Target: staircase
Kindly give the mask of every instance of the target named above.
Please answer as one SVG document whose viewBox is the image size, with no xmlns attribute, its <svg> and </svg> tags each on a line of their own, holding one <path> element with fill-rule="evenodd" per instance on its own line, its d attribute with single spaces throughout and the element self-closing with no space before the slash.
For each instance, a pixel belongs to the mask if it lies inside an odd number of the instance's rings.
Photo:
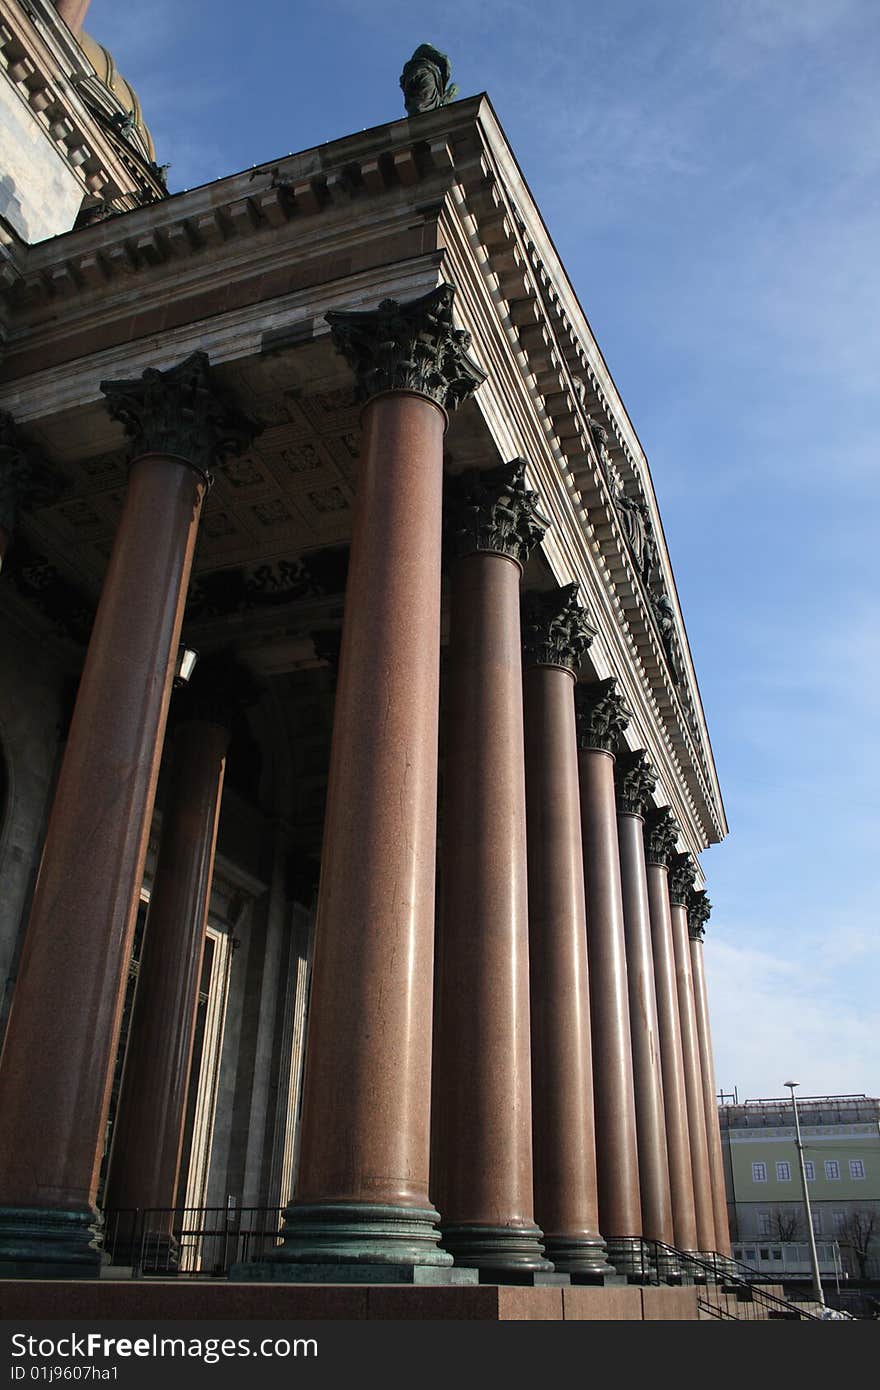
<svg viewBox="0 0 880 1390">
<path fill-rule="evenodd" d="M 792 1302 L 784 1297 L 782 1286 L 755 1283 L 755 1271 L 728 1256 L 715 1252 L 704 1255 L 680 1251 L 661 1242 L 645 1238 L 640 1241 L 642 1250 L 641 1283 L 681 1283 L 699 1286 L 698 1304 L 700 1319 L 751 1321 L 778 1320 L 823 1320 L 819 1305 Z"/>
</svg>

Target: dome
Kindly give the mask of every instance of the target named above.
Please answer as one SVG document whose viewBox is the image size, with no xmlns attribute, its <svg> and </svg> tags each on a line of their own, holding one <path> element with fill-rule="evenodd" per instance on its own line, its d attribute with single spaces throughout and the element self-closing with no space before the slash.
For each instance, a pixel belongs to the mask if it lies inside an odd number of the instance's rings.
<svg viewBox="0 0 880 1390">
<path fill-rule="evenodd" d="M 134 125 L 143 142 L 150 160 L 155 160 L 155 146 L 150 132 L 144 121 L 140 103 L 135 91 L 119 71 L 112 54 L 83 30 L 77 37 L 84 54 L 95 70 L 97 77 L 113 95 L 125 114 L 133 113 Z"/>
</svg>

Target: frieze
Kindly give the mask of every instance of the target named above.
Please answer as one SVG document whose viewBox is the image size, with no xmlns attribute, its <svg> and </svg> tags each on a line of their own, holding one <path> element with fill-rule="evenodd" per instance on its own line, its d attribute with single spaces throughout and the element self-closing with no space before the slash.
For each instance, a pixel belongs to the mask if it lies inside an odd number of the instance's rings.
<svg viewBox="0 0 880 1390">
<path fill-rule="evenodd" d="M 627 750 L 618 756 L 615 768 L 615 786 L 618 811 L 625 814 L 644 816 L 651 803 L 651 799 L 657 783 L 657 777 L 645 750 Z"/>
<path fill-rule="evenodd" d="M 191 621 L 221 617 L 284 605 L 306 598 L 325 597 L 344 593 L 347 574 L 349 547 L 333 547 L 297 558 L 265 562 L 255 566 L 226 569 L 195 576 L 191 582 L 185 615 Z"/>
<path fill-rule="evenodd" d="M 524 658 L 527 665 L 561 666 L 575 672 L 579 669 L 583 656 L 596 635 L 596 630 L 588 620 L 586 609 L 578 604 L 579 584 L 574 583 L 549 592 L 528 592 L 522 598 L 521 618 Z"/>
<path fill-rule="evenodd" d="M 539 495 L 525 486 L 526 461 L 518 458 L 490 470 L 470 469 L 449 480 L 447 485 L 444 528 L 451 550 L 459 557 L 476 552 L 486 552 L 509 556 L 523 566 L 531 551 L 543 538 L 548 522 L 538 511 Z"/>
<path fill-rule="evenodd" d="M 676 845 L 679 832 L 679 828 L 670 807 L 653 807 L 646 816 L 644 828 L 644 837 L 646 862 L 651 865 L 667 867 Z"/>
<path fill-rule="evenodd" d="M 403 302 L 392 299 L 383 300 L 376 309 L 365 311 L 328 311 L 325 316 L 335 345 L 355 373 L 358 398 L 364 402 L 383 391 L 404 390 L 423 394 L 451 413 L 480 387 L 487 375 L 469 355 L 470 334 L 453 326 L 452 311 L 455 291 L 452 285 L 444 284 L 413 301 Z"/>
<path fill-rule="evenodd" d="M 579 685 L 576 690 L 576 710 L 578 743 L 580 750 L 591 749 L 614 753 L 631 718 L 631 714 L 622 695 L 617 690 L 617 678 L 612 677 L 590 685 Z"/>
<path fill-rule="evenodd" d="M 671 905 L 686 906 L 696 878 L 696 867 L 690 854 L 686 853 L 680 853 L 672 856 L 669 862 L 669 894 Z"/>
<path fill-rule="evenodd" d="M 175 366 L 163 371 L 148 367 L 139 379 L 100 382 L 100 389 L 107 399 L 107 409 L 112 418 L 122 423 L 130 445 L 130 457 L 134 459 L 145 454 L 162 454 L 184 459 L 208 478 L 227 456 L 240 454 L 248 448 L 260 427 L 241 413 L 212 383 L 207 353 L 197 350 Z"/>
</svg>

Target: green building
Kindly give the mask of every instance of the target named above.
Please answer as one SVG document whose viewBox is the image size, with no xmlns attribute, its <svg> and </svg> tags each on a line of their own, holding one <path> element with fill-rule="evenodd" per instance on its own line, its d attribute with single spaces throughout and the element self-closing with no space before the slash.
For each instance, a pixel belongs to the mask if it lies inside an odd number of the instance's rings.
<svg viewBox="0 0 880 1390">
<path fill-rule="evenodd" d="M 843 1272 L 854 1278 L 880 1278 L 880 1101 L 860 1094 L 798 1098 L 809 1201 L 821 1264 L 830 1272 L 835 1258 L 834 1243 L 838 1244 Z M 773 1265 L 798 1253 L 778 1250 L 802 1243 L 806 1252 L 807 1231 L 791 1101 L 787 1098 L 754 1100 L 718 1106 L 732 1242 L 746 1261 Z"/>
</svg>

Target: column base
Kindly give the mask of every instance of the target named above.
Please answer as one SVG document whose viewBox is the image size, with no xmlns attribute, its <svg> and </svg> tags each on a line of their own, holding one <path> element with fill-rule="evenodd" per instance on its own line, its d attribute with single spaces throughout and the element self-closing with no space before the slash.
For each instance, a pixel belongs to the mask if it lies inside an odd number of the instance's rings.
<svg viewBox="0 0 880 1390">
<path fill-rule="evenodd" d="M 461 1223 L 443 1225 L 441 1229 L 444 1248 L 454 1257 L 456 1265 L 477 1269 L 483 1271 L 491 1272 L 494 1277 L 508 1274 L 553 1273 L 554 1265 L 545 1257 L 541 1230 L 534 1223 L 517 1226 L 496 1226 Z M 499 1278 L 493 1277 L 487 1282 L 499 1282 Z"/>
<path fill-rule="evenodd" d="M 641 1237 L 606 1237 L 607 1257 L 616 1272 L 626 1278 L 629 1283 L 642 1284 L 657 1282 L 657 1273 L 655 1260 L 650 1244 Z"/>
<path fill-rule="evenodd" d="M 685 1282 L 685 1278 L 682 1264 L 673 1249 L 665 1249 L 661 1246 L 655 1246 L 652 1253 L 652 1258 L 655 1264 L 658 1280 L 663 1283 L 674 1285 L 681 1285 Z"/>
<path fill-rule="evenodd" d="M 294 1203 L 286 1208 L 281 1235 L 283 1244 L 265 1256 L 259 1265 L 330 1267 L 369 1265 L 409 1268 L 448 1268 L 453 1264 L 452 1256 L 440 1247 L 439 1215 L 433 1208 L 414 1208 L 380 1204 L 348 1202 L 344 1203 Z"/>
<path fill-rule="evenodd" d="M 65 1210 L 37 1207 L 0 1207 L 0 1279 L 53 1279 L 98 1278 L 102 1261 L 100 1246 L 101 1217 L 91 1210 Z"/>
<path fill-rule="evenodd" d="M 593 1238 L 577 1235 L 567 1236 L 563 1234 L 556 1235 L 544 1233 L 543 1239 L 544 1253 L 557 1272 L 570 1274 L 573 1282 L 603 1284 L 609 1279 L 616 1278 L 616 1271 L 606 1258 L 606 1243 L 598 1236 Z"/>
</svg>

